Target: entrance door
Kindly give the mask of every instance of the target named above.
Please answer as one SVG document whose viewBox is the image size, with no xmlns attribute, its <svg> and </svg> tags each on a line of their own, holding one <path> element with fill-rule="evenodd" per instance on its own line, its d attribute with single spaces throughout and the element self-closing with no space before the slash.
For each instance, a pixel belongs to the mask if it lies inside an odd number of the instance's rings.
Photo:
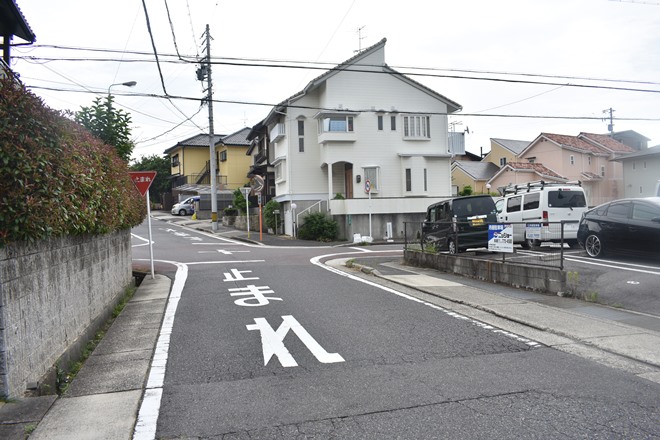
<svg viewBox="0 0 660 440">
<path fill-rule="evenodd" d="M 346 199 L 353 199 L 353 165 L 349 163 L 345 163 L 345 183 Z"/>
</svg>

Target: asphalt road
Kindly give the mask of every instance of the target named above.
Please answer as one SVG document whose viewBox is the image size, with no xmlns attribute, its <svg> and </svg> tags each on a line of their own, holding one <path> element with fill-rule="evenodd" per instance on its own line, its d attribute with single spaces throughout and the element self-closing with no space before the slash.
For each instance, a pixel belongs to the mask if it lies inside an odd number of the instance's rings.
<svg viewBox="0 0 660 440">
<path fill-rule="evenodd" d="M 233 242 L 155 220 L 153 226 L 155 270 L 174 278 L 186 273 L 173 323 L 156 432 L 156 438 L 248 439 L 331 438 L 343 439 L 434 438 L 659 438 L 658 385 L 594 362 L 525 341 L 440 310 L 402 294 L 396 294 L 328 270 L 313 258 L 329 254 L 364 255 L 364 249 L 340 248 L 267 248 Z M 143 266 L 148 255 L 146 226 L 135 228 L 134 259 Z"/>
</svg>

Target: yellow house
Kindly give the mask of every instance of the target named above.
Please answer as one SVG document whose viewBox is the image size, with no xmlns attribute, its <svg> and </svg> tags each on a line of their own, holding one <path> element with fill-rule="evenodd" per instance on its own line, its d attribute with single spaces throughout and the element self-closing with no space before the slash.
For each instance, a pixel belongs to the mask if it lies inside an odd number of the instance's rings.
<svg viewBox="0 0 660 440">
<path fill-rule="evenodd" d="M 484 162 L 490 162 L 496 165 L 500 168 L 511 162 L 518 162 L 519 156 L 520 153 L 529 146 L 530 142 L 526 141 L 513 140 L 496 138 L 491 138 L 491 150 L 483 159 Z"/>
<path fill-rule="evenodd" d="M 230 135 L 223 137 L 220 143 L 216 148 L 219 162 L 218 172 L 226 179 L 225 184 L 225 189 L 233 190 L 242 187 L 251 180 L 247 177 L 252 165 L 252 157 L 246 154 L 250 144 L 247 137 L 251 129 L 246 127 Z"/>
<path fill-rule="evenodd" d="M 461 161 L 457 161 L 452 164 L 452 185 L 460 192 L 464 190 L 466 186 L 471 186 L 473 194 L 487 194 L 496 190 L 488 187 L 488 182 L 499 170 L 498 166 L 490 162 Z"/>
<path fill-rule="evenodd" d="M 210 146 L 208 134 L 199 134 L 180 142 L 163 152 L 171 158 L 171 175 L 173 180 L 172 185 L 173 190 L 183 189 L 195 191 L 195 186 L 210 186 Z M 247 176 L 251 163 L 251 158 L 245 154 L 250 144 L 246 139 L 250 129 L 244 128 L 230 135 L 214 135 L 214 145 L 216 172 L 216 180 L 219 190 L 232 190 L 242 187 L 249 182 Z"/>
</svg>

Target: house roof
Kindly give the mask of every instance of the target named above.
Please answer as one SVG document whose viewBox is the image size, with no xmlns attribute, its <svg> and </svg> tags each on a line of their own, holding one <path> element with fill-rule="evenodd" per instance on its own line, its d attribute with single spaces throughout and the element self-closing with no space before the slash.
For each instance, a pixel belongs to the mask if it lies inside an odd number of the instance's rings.
<svg viewBox="0 0 660 440">
<path fill-rule="evenodd" d="M 385 72 L 425 92 L 447 104 L 449 114 L 462 109 L 461 105 L 438 93 L 416 81 L 409 78 L 403 74 L 385 65 L 381 66 L 370 66 L 364 65 L 362 69 L 349 68 L 355 65 L 361 60 L 384 47 L 387 40 L 388 39 L 384 38 L 377 43 L 361 51 L 352 57 L 341 63 L 317 77 L 313 79 L 300 91 L 276 105 L 262 122 L 265 126 L 275 117 L 278 111 L 281 111 L 293 102 L 319 87 L 326 81 L 333 76 L 343 71 Z"/>
<path fill-rule="evenodd" d="M 527 172 L 536 174 L 542 178 L 548 178 L 554 180 L 561 180 L 566 181 L 567 179 L 550 169 L 539 163 L 517 162 L 509 162 L 498 171 L 490 180 L 491 181 L 507 170 L 510 170 L 518 172 Z"/>
<path fill-rule="evenodd" d="M 246 139 L 247 138 L 251 130 L 250 128 L 246 127 L 232 134 L 222 137 L 222 142 L 224 145 L 241 146 L 248 146 L 252 143 Z"/>
<path fill-rule="evenodd" d="M 535 140 L 531 142 L 527 148 L 523 152 L 528 150 L 540 140 L 545 139 L 556 144 L 560 147 L 584 153 L 589 153 L 599 155 L 609 155 L 610 151 L 584 140 L 580 139 L 576 136 L 564 135 L 548 133 L 541 133 Z"/>
<path fill-rule="evenodd" d="M 456 161 L 453 165 L 459 168 L 472 178 L 475 180 L 488 180 L 494 176 L 498 172 L 500 168 L 493 163 L 489 162 L 461 161 Z"/>
<path fill-rule="evenodd" d="M 496 143 L 506 149 L 512 153 L 517 156 L 526 148 L 530 145 L 529 141 L 514 140 L 497 138 L 491 138 L 491 141 Z"/>
<path fill-rule="evenodd" d="M 36 37 L 34 33 L 27 22 L 20 9 L 17 5 L 14 0 L 0 0 L 0 36 L 13 35 L 31 43 L 36 42 Z"/>
<path fill-rule="evenodd" d="M 175 145 L 165 150 L 163 154 L 168 154 L 180 147 L 209 147 L 209 134 L 199 134 L 179 142 Z M 222 142 L 224 135 L 214 135 L 215 146 Z"/>
<path fill-rule="evenodd" d="M 632 152 L 636 151 L 636 150 L 611 137 L 608 135 L 595 134 L 582 132 L 578 136 L 578 138 L 585 139 L 595 143 L 599 146 L 614 153 L 618 153 L 623 154 Z"/>
<path fill-rule="evenodd" d="M 616 161 L 625 161 L 630 159 L 634 159 L 644 157 L 656 156 L 660 157 L 660 145 L 656 145 L 658 146 L 651 147 L 645 150 L 640 151 L 629 154 L 623 155 L 612 160 Z"/>
</svg>

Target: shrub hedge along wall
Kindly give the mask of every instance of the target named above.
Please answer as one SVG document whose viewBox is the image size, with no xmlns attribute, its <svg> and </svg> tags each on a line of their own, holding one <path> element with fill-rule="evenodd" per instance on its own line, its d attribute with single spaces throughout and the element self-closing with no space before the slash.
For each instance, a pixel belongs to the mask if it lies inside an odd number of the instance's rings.
<svg viewBox="0 0 660 440">
<path fill-rule="evenodd" d="M 47 106 L 21 84 L 9 78 L 0 79 L 0 246 L 13 242 L 38 240 L 53 236 L 107 233 L 132 227 L 141 223 L 146 215 L 146 203 L 129 179 L 127 163 L 121 160 L 113 148 L 94 137 L 83 127 Z"/>
</svg>

